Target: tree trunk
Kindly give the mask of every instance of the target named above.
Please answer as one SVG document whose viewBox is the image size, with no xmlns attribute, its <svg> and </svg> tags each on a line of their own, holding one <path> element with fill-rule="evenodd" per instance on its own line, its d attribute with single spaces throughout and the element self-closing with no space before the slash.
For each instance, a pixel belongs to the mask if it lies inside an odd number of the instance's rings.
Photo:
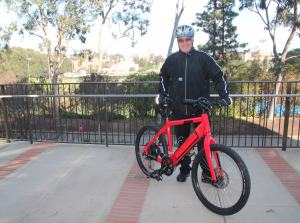
<svg viewBox="0 0 300 223">
<path fill-rule="evenodd" d="M 225 46 L 224 48 L 225 42 L 225 14 L 224 16 L 225 12 L 225 7 L 226 6 L 222 5 L 222 42 L 220 57 L 221 60 L 224 60 L 224 54 L 225 54 L 224 50 Z"/>
<path fill-rule="evenodd" d="M 282 81 L 283 73 L 283 71 L 285 63 L 282 59 L 280 62 L 280 63 L 278 71 L 277 80 L 276 78 L 275 88 L 273 90 L 273 94 L 275 94 L 277 95 L 279 91 L 281 85 L 280 81 Z M 268 119 L 271 120 L 273 120 L 274 116 L 274 112 L 275 110 L 277 97 L 272 97 L 269 111 L 268 115 Z"/>
<path fill-rule="evenodd" d="M 217 2 L 218 1 L 214 0 L 214 18 L 213 33 L 213 46 L 214 46 L 212 54 L 213 58 L 216 59 L 216 49 L 215 51 L 216 47 L 216 35 L 217 37 L 216 28 L 216 17 L 215 13 L 217 10 Z"/>
<path fill-rule="evenodd" d="M 52 77 L 53 95 L 58 95 L 58 87 L 57 82 L 58 78 L 58 74 L 55 74 L 53 63 L 53 56 L 51 51 L 49 47 L 48 49 L 48 53 L 49 65 L 49 72 Z M 59 106 L 58 99 L 59 101 L 58 97 L 54 97 L 53 100 L 53 117 L 57 122 L 59 118 L 59 111 L 58 104 Z M 51 82 L 51 80 L 48 81 Z M 57 70 L 58 72 L 58 69 Z"/>
<path fill-rule="evenodd" d="M 100 75 L 101 74 L 102 62 L 103 55 L 105 51 L 103 50 L 102 45 L 102 31 L 104 27 L 105 23 L 105 19 L 103 22 L 102 20 L 102 23 L 100 27 L 99 38 L 98 48 L 99 54 L 98 58 L 99 62 L 98 60 L 99 63 L 98 64 L 97 75 Z"/>
<path fill-rule="evenodd" d="M 278 81 L 282 81 L 283 75 L 283 70 L 285 65 L 287 52 L 288 52 L 290 45 L 297 31 L 297 27 L 295 26 L 294 26 L 291 31 L 291 33 L 287 41 L 284 49 L 279 61 L 279 65 L 277 77 L 276 81 Z M 269 120 L 273 120 L 274 116 L 274 113 L 276 105 L 276 101 L 277 97 L 272 97 L 270 108 L 269 112 L 268 117 Z M 281 83 L 277 83 L 277 82 L 275 83 L 275 87 L 273 91 L 273 94 L 278 94 Z M 272 38 L 272 34 L 271 36 L 273 43 L 273 51 L 275 55 L 277 55 L 276 48 L 276 43 L 274 38 Z M 274 35 L 275 37 L 275 32 Z"/>
<path fill-rule="evenodd" d="M 172 35 L 169 47 L 167 56 L 169 56 L 172 52 L 173 47 L 175 38 L 175 31 L 178 26 L 179 21 L 181 16 L 183 12 L 185 7 L 184 4 L 184 0 L 183 2 L 181 10 L 179 14 L 178 15 L 179 0 L 177 0 L 176 7 L 176 12 L 174 25 L 172 33 Z"/>
<path fill-rule="evenodd" d="M 53 117 L 57 122 L 59 119 L 59 99 L 58 97 L 54 97 L 53 100 L 53 106 L 54 110 Z M 57 82 L 58 76 L 59 75 L 55 74 L 53 76 L 53 93 L 54 95 L 58 95 L 58 85 L 56 84 Z"/>
<path fill-rule="evenodd" d="M 100 51 L 99 49 L 99 53 L 98 60 L 99 61 L 97 73 L 99 75 L 101 75 L 102 62 L 104 51 Z"/>
<path fill-rule="evenodd" d="M 175 38 L 175 33 L 174 33 L 178 25 L 179 20 L 178 19 L 177 15 L 176 14 L 175 21 L 173 29 L 170 43 L 167 55 L 168 57 L 172 52 L 173 47 Z"/>
</svg>

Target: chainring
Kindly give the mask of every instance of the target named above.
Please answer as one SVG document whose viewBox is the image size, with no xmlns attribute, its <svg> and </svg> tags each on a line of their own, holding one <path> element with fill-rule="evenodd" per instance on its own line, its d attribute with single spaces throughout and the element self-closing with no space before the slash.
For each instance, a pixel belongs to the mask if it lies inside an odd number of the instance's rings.
<svg viewBox="0 0 300 223">
<path fill-rule="evenodd" d="M 171 157 L 165 156 L 162 159 L 161 165 L 161 169 L 165 169 L 163 170 L 163 174 L 164 174 L 168 176 L 172 175 L 174 171 L 174 165 L 173 161 L 169 158 Z"/>
</svg>

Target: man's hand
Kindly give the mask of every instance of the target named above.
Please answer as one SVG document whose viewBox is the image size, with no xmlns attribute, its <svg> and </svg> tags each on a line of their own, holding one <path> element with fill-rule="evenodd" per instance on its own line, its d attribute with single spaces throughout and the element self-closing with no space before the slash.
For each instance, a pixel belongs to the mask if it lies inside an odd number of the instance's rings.
<svg viewBox="0 0 300 223">
<path fill-rule="evenodd" d="M 162 106 L 168 103 L 170 100 L 167 100 L 169 96 L 169 95 L 165 93 L 163 93 L 159 94 L 156 98 L 156 103 Z"/>
<path fill-rule="evenodd" d="M 230 106 L 232 103 L 232 98 L 231 97 L 227 97 L 227 98 L 219 100 L 218 102 L 219 102 L 221 106 Z"/>
</svg>

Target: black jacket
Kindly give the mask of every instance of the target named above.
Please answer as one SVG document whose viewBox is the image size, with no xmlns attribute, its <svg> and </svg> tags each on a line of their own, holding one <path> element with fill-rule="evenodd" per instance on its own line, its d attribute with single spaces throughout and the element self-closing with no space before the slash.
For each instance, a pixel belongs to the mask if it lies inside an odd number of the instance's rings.
<svg viewBox="0 0 300 223">
<path fill-rule="evenodd" d="M 188 54 L 181 51 L 171 54 L 166 60 L 161 69 L 160 76 L 159 91 L 160 95 L 164 95 L 169 94 L 169 96 L 173 101 L 170 105 L 170 109 L 174 112 L 187 115 L 199 113 L 195 108 L 193 109 L 191 105 L 187 105 L 183 103 L 183 99 L 197 99 L 200 97 L 204 97 L 210 100 L 210 80 L 213 81 L 221 99 L 229 100 L 226 76 L 214 59 L 206 53 L 198 50 L 192 49 Z"/>
</svg>

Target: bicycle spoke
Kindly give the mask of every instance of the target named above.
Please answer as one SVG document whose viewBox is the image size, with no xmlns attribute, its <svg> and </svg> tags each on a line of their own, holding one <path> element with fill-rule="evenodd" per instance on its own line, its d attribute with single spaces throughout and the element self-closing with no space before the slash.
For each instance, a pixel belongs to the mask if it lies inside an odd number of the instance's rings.
<svg viewBox="0 0 300 223">
<path fill-rule="evenodd" d="M 158 133 L 159 129 L 156 127 L 152 125 L 147 125 L 142 128 L 139 132 L 136 141 L 136 156 L 139 164 L 143 172 L 147 175 L 148 175 L 152 172 L 161 168 L 161 163 L 155 160 L 155 157 L 147 156 L 144 149 L 152 140 L 154 136 Z M 159 145 L 160 152 L 166 153 L 167 145 L 165 139 L 160 136 L 155 140 L 154 141 L 150 146 L 154 145 L 156 149 Z M 148 147 L 148 154 L 152 151 L 150 147 Z M 153 155 L 161 158 L 163 158 L 158 155 Z"/>
<path fill-rule="evenodd" d="M 246 169 L 243 169 L 243 175 L 241 174 L 240 167 L 241 169 L 240 163 L 245 168 L 243 162 L 236 153 L 226 146 L 219 145 L 211 146 L 212 152 L 218 152 L 218 156 L 211 156 L 214 170 L 216 177 L 216 182 L 212 182 L 210 174 L 207 174 L 210 172 L 204 151 L 200 153 L 194 160 L 192 182 L 197 195 L 204 205 L 214 212 L 219 214 L 221 213 L 227 215 L 226 210 L 234 207 L 235 210 L 231 209 L 234 214 L 243 207 L 249 196 L 250 190 L 250 180 L 249 175 Z M 233 156 L 237 156 L 238 162 L 231 157 Z M 238 203 L 242 199 L 246 201 L 241 204 Z M 246 179 L 248 183 L 244 184 L 244 179 Z M 248 178 L 244 178 L 245 173 Z M 218 148 L 222 149 L 219 152 Z M 247 190 L 245 193 L 245 186 Z M 220 166 L 217 165 L 218 162 Z"/>
</svg>

